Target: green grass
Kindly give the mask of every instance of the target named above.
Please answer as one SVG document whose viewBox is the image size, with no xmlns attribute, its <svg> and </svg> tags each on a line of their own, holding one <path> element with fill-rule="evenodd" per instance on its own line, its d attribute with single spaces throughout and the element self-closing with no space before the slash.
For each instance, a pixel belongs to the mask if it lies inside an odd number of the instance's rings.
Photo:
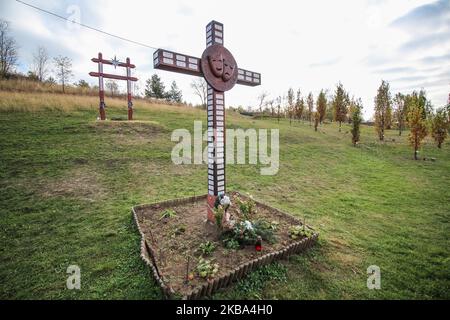
<svg viewBox="0 0 450 320">
<path fill-rule="evenodd" d="M 178 107 L 152 106 L 136 100 L 135 122 L 97 122 L 96 98 L 56 97 L 53 101 L 48 95 L 30 94 L 7 94 L 0 102 L 0 285 L 0 299 L 161 299 L 161 294 L 139 256 L 139 238 L 130 213 L 132 205 L 206 193 L 205 165 L 176 166 L 171 163 L 170 152 L 175 143 L 170 141 L 171 131 L 178 128 L 193 130 L 193 120 L 202 120 L 206 126 L 205 111 Z M 398 137 L 396 131 L 388 131 L 388 142 L 378 143 L 373 128 L 363 127 L 361 144 L 356 148 L 351 146 L 349 127 L 344 127 L 341 134 L 334 124 L 321 126 L 317 133 L 307 124 L 272 120 L 255 120 L 229 112 L 227 119 L 229 128 L 280 128 L 280 172 L 274 176 L 260 176 L 258 166 L 242 165 L 227 165 L 228 189 L 251 193 L 257 199 L 295 215 L 317 228 L 321 235 L 315 249 L 257 273 L 245 282 L 216 294 L 214 298 L 332 299 L 450 299 L 450 145 L 447 141 L 440 151 L 429 139 L 419 154 L 437 158 L 437 162 L 412 160 L 412 149 L 407 145 L 406 136 Z M 71 263 L 81 267 L 81 291 L 66 290 L 66 269 Z M 381 290 L 368 290 L 366 270 L 371 264 L 381 267 Z M 110 100 L 112 108 L 107 111 L 108 118 L 126 116 L 125 102 Z M 27 112 L 28 101 L 34 107 Z"/>
</svg>

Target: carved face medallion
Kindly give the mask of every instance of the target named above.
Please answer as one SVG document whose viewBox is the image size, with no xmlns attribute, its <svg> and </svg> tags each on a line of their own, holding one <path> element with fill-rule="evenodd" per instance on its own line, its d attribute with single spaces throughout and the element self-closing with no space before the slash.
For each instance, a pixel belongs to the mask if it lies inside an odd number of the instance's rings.
<svg viewBox="0 0 450 320">
<path fill-rule="evenodd" d="M 223 66 L 224 71 L 222 77 L 222 78 L 225 82 L 230 80 L 233 75 L 235 67 L 235 65 L 224 59 L 223 64 L 224 68 Z"/>
<path fill-rule="evenodd" d="M 238 70 L 236 62 L 230 52 L 220 44 L 216 44 L 207 48 L 202 55 L 201 63 L 203 75 L 210 86 L 217 90 L 222 92 L 230 90 L 237 82 Z"/>
<path fill-rule="evenodd" d="M 222 77 L 223 75 L 224 68 L 224 64 L 222 55 L 210 55 L 212 56 L 208 56 L 209 65 L 212 72 L 216 77 Z"/>
</svg>

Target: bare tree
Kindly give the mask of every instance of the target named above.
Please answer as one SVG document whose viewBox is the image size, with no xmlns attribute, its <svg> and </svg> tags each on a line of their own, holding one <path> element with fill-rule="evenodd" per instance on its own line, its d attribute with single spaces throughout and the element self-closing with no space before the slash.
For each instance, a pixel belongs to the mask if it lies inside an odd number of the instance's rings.
<svg viewBox="0 0 450 320">
<path fill-rule="evenodd" d="M 271 117 L 274 117 L 275 110 L 274 106 L 275 102 L 275 99 L 271 99 L 267 101 L 267 105 L 271 107 L 270 108 Z"/>
<path fill-rule="evenodd" d="M 206 108 L 207 96 L 207 84 L 205 80 L 201 78 L 200 78 L 193 80 L 191 83 L 191 88 L 195 89 L 194 90 L 194 94 L 198 96 L 201 100 L 201 102 L 202 106 Z"/>
<path fill-rule="evenodd" d="M 35 74 L 41 82 L 44 81 L 48 72 L 49 55 L 45 47 L 39 46 L 36 54 L 33 54 L 34 72 Z"/>
<path fill-rule="evenodd" d="M 54 63 L 56 68 L 55 71 L 56 76 L 60 82 L 61 82 L 62 86 L 63 93 L 65 93 L 65 85 L 70 79 L 73 75 L 72 70 L 72 63 L 71 59 L 65 56 L 59 56 L 54 58 Z"/>
<path fill-rule="evenodd" d="M 276 98 L 277 112 L 277 117 L 279 123 L 280 120 L 281 110 L 282 98 L 283 97 L 279 96 Z"/>
<path fill-rule="evenodd" d="M 13 71 L 14 67 L 17 65 L 18 55 L 18 47 L 14 39 L 8 35 L 9 31 L 9 22 L 0 19 L 0 78 L 3 78 Z"/>
<path fill-rule="evenodd" d="M 268 97 L 268 93 L 264 91 L 265 92 L 263 92 L 259 95 L 257 99 L 258 99 L 259 110 L 262 115 L 263 112 L 263 107 L 265 103 L 266 98 Z"/>
<path fill-rule="evenodd" d="M 295 115 L 295 108 L 296 104 L 294 100 L 294 92 L 292 88 L 289 88 L 287 95 L 287 102 L 288 114 L 290 122 L 290 126 L 292 123 L 292 119 Z"/>
<path fill-rule="evenodd" d="M 112 97 L 113 97 L 118 93 L 119 87 L 117 83 L 117 81 L 110 79 L 106 81 L 105 85 L 106 87 L 109 91 Z"/>
</svg>

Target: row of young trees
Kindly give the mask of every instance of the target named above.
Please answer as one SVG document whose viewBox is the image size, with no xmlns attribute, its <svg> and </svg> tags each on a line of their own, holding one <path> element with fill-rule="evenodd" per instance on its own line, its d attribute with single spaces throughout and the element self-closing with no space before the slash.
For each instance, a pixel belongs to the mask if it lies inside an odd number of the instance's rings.
<svg viewBox="0 0 450 320">
<path fill-rule="evenodd" d="M 434 111 L 431 102 L 427 99 L 425 90 L 415 91 L 409 94 L 397 93 L 392 99 L 389 83 L 383 80 L 378 89 L 374 101 L 375 105 L 374 124 L 377 135 L 380 141 L 384 141 L 386 130 L 397 128 L 400 136 L 406 128 L 410 131 L 408 139 L 414 150 L 414 158 L 418 159 L 417 155 L 424 138 L 431 133 L 439 149 L 450 131 L 450 100 L 448 105 Z M 363 121 L 362 116 L 363 104 L 360 98 L 350 97 L 350 93 L 345 89 L 342 83 L 338 83 L 332 95 L 327 97 L 327 91 L 321 90 L 315 102 L 311 92 L 304 99 L 299 89 L 294 95 L 294 91 L 291 87 L 285 96 L 270 100 L 267 93 L 262 93 L 258 98 L 260 114 L 269 114 L 273 117 L 276 113 L 278 120 L 282 117 L 289 118 L 290 125 L 294 120 L 308 120 L 310 124 L 314 121 L 314 127 L 316 131 L 318 126 L 326 119 L 339 123 L 339 131 L 341 131 L 342 123 L 351 123 L 352 143 L 356 146 L 360 139 L 360 125 Z"/>
<path fill-rule="evenodd" d="M 359 140 L 359 126 L 362 121 L 362 103 L 361 99 L 350 98 L 348 93 L 340 82 L 336 87 L 334 94 L 328 98 L 328 91 L 322 89 L 315 100 L 311 91 L 304 98 L 300 89 L 295 92 L 291 87 L 285 96 L 279 96 L 273 99 L 268 98 L 268 94 L 264 91 L 258 98 L 259 110 L 260 114 L 265 115 L 276 116 L 279 122 L 281 117 L 288 118 L 291 126 L 294 121 L 307 121 L 317 131 L 319 125 L 326 120 L 331 121 L 335 121 L 339 123 L 339 131 L 341 131 L 342 123 L 348 122 L 354 124 L 352 131 L 352 141 L 355 146 Z"/>
<path fill-rule="evenodd" d="M 414 150 L 414 158 L 418 160 L 418 151 L 425 137 L 430 133 L 439 148 L 441 148 L 444 141 L 448 134 L 450 119 L 450 100 L 447 107 L 442 107 L 434 111 L 430 101 L 427 99 L 425 90 L 415 91 L 409 94 L 397 93 L 392 99 L 389 83 L 383 80 L 378 90 L 374 100 L 375 104 L 375 127 L 380 141 L 384 141 L 385 137 L 385 131 L 392 128 L 393 124 L 396 125 L 400 135 L 408 127 L 410 131 L 408 138 L 410 143 Z"/>
</svg>

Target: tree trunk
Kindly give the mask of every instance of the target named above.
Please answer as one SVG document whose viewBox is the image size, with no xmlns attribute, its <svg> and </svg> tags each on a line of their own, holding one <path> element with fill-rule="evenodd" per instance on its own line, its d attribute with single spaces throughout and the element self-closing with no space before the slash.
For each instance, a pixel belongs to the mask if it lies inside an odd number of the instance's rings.
<svg viewBox="0 0 450 320">
<path fill-rule="evenodd" d="M 341 132 L 341 121 L 339 121 L 339 132 Z"/>
<path fill-rule="evenodd" d="M 414 141 L 414 159 L 417 160 L 418 160 L 417 155 L 418 149 L 417 138 L 418 140 L 417 134 L 415 134 Z"/>
</svg>

